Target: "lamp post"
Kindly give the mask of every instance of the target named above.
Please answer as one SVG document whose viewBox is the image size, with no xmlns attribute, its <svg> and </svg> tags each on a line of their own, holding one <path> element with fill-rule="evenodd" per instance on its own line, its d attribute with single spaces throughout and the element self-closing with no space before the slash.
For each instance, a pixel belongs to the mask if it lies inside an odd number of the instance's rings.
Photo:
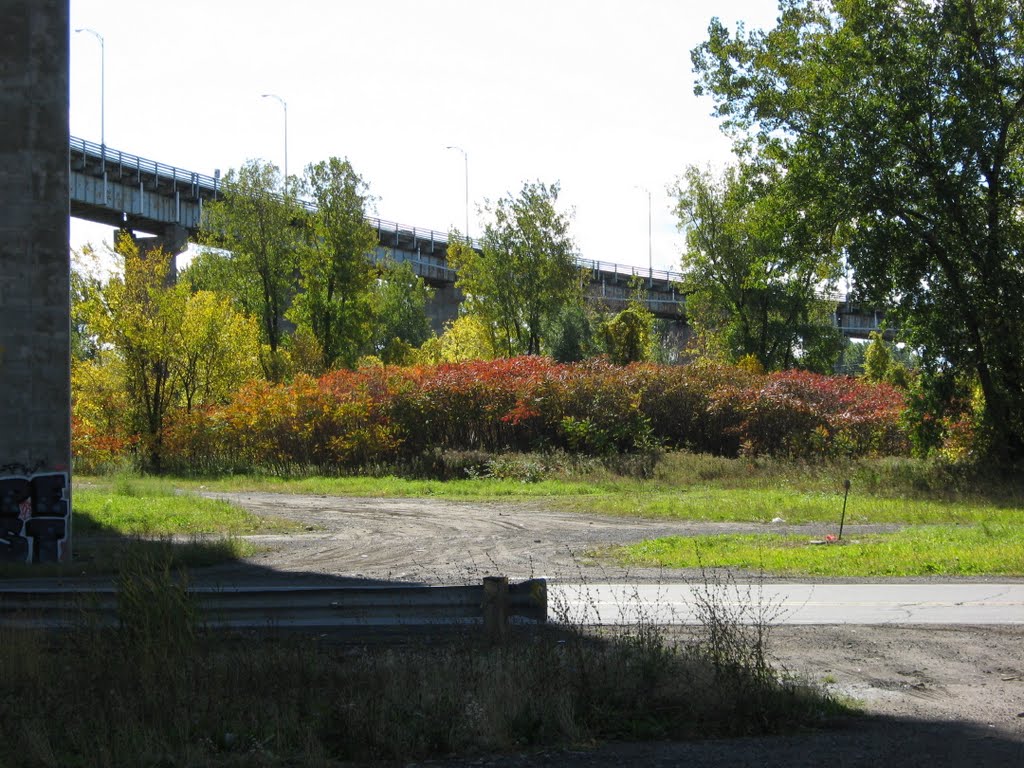
<svg viewBox="0 0 1024 768">
<path fill-rule="evenodd" d="M 468 183 L 468 156 L 465 150 L 458 146 L 450 145 L 445 148 L 452 150 L 456 150 L 462 153 L 464 157 L 465 185 L 465 225 L 466 229 L 465 236 L 470 243 L 469 226 L 469 206 Z"/>
<path fill-rule="evenodd" d="M 75 33 L 88 33 L 95 37 L 99 42 L 101 50 L 101 154 L 104 171 L 105 174 L 105 44 L 103 36 L 95 30 L 90 28 L 76 28 Z"/>
<path fill-rule="evenodd" d="M 649 287 L 653 287 L 653 273 L 652 250 L 652 199 L 650 190 L 643 186 L 635 185 L 635 188 L 647 193 L 648 201 L 648 245 L 649 267 Z"/>
<path fill-rule="evenodd" d="M 284 193 L 287 194 L 288 176 L 288 131 L 287 108 L 287 103 L 282 97 L 271 93 L 261 94 L 261 98 L 271 98 L 276 100 L 283 106 L 284 122 Z"/>
</svg>

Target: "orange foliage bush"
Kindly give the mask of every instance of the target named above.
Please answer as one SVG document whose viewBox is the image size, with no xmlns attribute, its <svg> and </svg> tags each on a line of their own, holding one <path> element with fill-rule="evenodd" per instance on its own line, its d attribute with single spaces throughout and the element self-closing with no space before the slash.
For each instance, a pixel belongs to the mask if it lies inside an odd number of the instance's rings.
<svg viewBox="0 0 1024 768">
<path fill-rule="evenodd" d="M 898 418 L 905 404 L 901 392 L 890 386 L 849 378 L 792 371 L 767 375 L 728 366 L 698 364 L 682 367 L 640 363 L 622 367 L 600 360 L 560 365 L 540 356 L 403 368 L 381 367 L 330 373 L 317 380 L 303 375 L 285 386 L 256 381 L 243 386 L 228 404 L 174 416 L 164 438 L 168 467 L 182 472 L 265 471 L 285 473 L 298 468 L 341 469 L 416 456 L 428 450 L 484 451 L 560 449 L 592 453 L 639 451 L 657 445 L 732 456 L 741 454 L 799 457 L 826 457 L 907 453 L 908 443 Z"/>
</svg>

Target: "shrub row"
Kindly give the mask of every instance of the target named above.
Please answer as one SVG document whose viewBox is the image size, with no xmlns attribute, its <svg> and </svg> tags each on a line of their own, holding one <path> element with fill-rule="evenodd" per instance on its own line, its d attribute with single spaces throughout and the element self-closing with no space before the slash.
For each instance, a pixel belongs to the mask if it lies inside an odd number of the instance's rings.
<svg viewBox="0 0 1024 768">
<path fill-rule="evenodd" d="M 301 376 L 285 386 L 254 381 L 242 387 L 226 405 L 174 415 L 163 438 L 166 468 L 186 472 L 260 471 L 288 473 L 298 468 L 341 469 L 402 460 L 431 451 L 527 451 L 557 449 L 592 454 L 639 451 L 658 446 L 727 455 L 769 455 L 805 458 L 907 453 L 908 445 L 898 419 L 905 402 L 899 391 L 888 385 L 800 372 L 761 375 L 726 366 L 695 364 L 686 367 L 639 364 L 621 367 L 597 360 L 567 366 L 536 356 L 491 361 L 402 368 L 389 367 L 334 372 L 319 379 Z"/>
</svg>

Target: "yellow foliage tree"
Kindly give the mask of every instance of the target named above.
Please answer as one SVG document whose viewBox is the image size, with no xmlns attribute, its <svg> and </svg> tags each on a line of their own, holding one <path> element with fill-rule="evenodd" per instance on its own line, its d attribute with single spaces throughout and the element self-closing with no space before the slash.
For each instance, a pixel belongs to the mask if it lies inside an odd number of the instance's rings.
<svg viewBox="0 0 1024 768">
<path fill-rule="evenodd" d="M 491 360 L 497 356 L 492 334 L 485 321 L 479 315 L 464 315 L 446 324 L 444 333 L 440 336 L 429 339 L 421 346 L 416 355 L 416 361 L 422 364 L 454 363 L 472 360 Z"/>
</svg>

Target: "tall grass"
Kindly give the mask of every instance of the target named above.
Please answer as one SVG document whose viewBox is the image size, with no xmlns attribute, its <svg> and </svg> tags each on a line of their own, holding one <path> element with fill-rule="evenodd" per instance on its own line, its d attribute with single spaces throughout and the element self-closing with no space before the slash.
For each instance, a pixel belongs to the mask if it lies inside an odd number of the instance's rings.
<svg viewBox="0 0 1024 768">
<path fill-rule="evenodd" d="M 144 560 L 124 569 L 119 627 L 113 630 L 85 626 L 63 636 L 2 630 L 0 644 L 5 650 L 4 686 L 0 690 L 0 721 L 12 726 L 0 742 L 0 764 L 54 766 L 221 765 L 330 765 L 342 760 L 410 760 L 457 753 L 478 753 L 548 745 L 567 745 L 608 738 L 653 738 L 768 733 L 820 722 L 840 710 L 823 692 L 784 680 L 764 662 L 763 648 L 750 649 L 742 636 L 732 644 L 720 642 L 730 622 L 717 621 L 715 645 L 702 640 L 673 645 L 658 628 L 644 624 L 599 637 L 574 626 L 514 637 L 509 644 L 492 648 L 465 636 L 426 646 L 355 647 L 327 640 L 267 635 L 234 635 L 203 630 L 184 587 L 166 563 Z"/>
</svg>

